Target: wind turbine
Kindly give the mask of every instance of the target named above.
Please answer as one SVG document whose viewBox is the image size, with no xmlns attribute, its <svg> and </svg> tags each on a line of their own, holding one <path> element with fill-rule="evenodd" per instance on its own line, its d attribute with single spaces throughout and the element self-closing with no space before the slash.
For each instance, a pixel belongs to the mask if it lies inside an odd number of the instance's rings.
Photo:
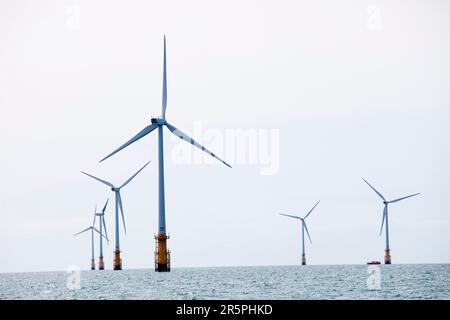
<svg viewBox="0 0 450 320">
<path fill-rule="evenodd" d="M 95 211 L 94 214 L 94 218 L 93 222 L 91 226 L 73 235 L 76 236 L 90 230 L 91 232 L 91 270 L 95 270 L 94 248 L 94 231 L 100 234 L 101 234 L 95 227 Z"/>
<path fill-rule="evenodd" d="M 383 228 L 385 222 L 386 243 L 385 256 L 385 264 L 391 264 L 391 260 L 389 242 L 389 235 L 388 214 L 388 205 L 392 203 L 398 202 L 405 199 L 415 196 L 420 194 L 421 193 L 417 193 L 406 196 L 393 200 L 390 201 L 386 200 L 384 196 L 371 185 L 363 178 L 363 179 L 369 186 L 383 201 L 384 206 L 383 213 L 382 223 L 380 231 L 380 236 L 381 236 Z"/>
<path fill-rule="evenodd" d="M 100 252 L 98 266 L 99 270 L 104 270 L 103 251 L 103 243 L 102 241 L 103 227 L 105 232 L 106 238 L 109 245 L 109 240 L 108 238 L 106 225 L 104 215 L 105 217 L 105 211 L 109 200 L 108 198 L 101 212 L 97 212 L 97 209 L 95 210 L 94 223 L 93 225 L 95 225 L 95 217 L 99 215 L 99 226 L 100 234 L 99 238 L 100 246 Z"/>
<path fill-rule="evenodd" d="M 188 142 L 220 161 L 227 166 L 231 168 L 232 167 L 206 148 L 197 142 L 185 133 L 181 131 L 167 121 L 165 116 L 167 104 L 167 83 L 166 60 L 166 39 L 164 35 L 163 77 L 162 94 L 162 114 L 160 118 L 152 118 L 150 124 L 121 146 L 100 161 L 101 162 L 155 130 L 158 129 L 158 148 L 159 180 L 159 209 L 158 222 L 159 228 L 157 236 L 155 238 L 156 242 L 155 261 L 155 271 L 170 271 L 170 251 L 168 251 L 166 241 L 168 237 L 166 234 L 165 207 L 164 178 L 164 162 L 163 139 L 163 126 L 167 127 L 168 130 L 181 139 Z"/>
<path fill-rule="evenodd" d="M 297 219 L 301 221 L 302 229 L 302 256 L 301 263 L 302 265 L 306 265 L 305 245 L 305 241 L 304 236 L 306 230 L 307 235 L 309 239 L 310 243 L 312 243 L 308 229 L 305 220 L 311 213 L 320 202 L 320 199 L 312 208 L 303 218 L 296 216 L 279 213 L 281 215 Z"/>
<path fill-rule="evenodd" d="M 149 161 L 139 170 L 128 179 L 124 183 L 118 187 L 107 181 L 101 179 L 82 171 L 81 172 L 86 175 L 110 187 L 113 192 L 114 192 L 115 196 L 115 246 L 113 266 L 113 270 L 122 270 L 122 261 L 120 257 L 120 250 L 119 227 L 119 207 L 121 212 L 122 222 L 125 233 L 126 235 L 126 229 L 123 208 L 122 201 L 120 193 L 121 188 L 125 187 L 129 182 L 147 166 L 151 162 Z"/>
</svg>

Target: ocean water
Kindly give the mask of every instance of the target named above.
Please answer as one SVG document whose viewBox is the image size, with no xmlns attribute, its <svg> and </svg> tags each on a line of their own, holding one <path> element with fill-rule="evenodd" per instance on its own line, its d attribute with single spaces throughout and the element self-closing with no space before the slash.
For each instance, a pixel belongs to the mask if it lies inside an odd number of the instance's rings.
<svg viewBox="0 0 450 320">
<path fill-rule="evenodd" d="M 76 273 L 58 272 L 18 273 L 0 274 L 0 299 L 450 299 L 450 264 L 429 264 L 427 265 L 381 265 L 378 273 L 372 275 L 368 273 L 368 267 L 364 265 L 326 266 L 277 266 L 243 267 L 193 268 L 175 268 L 169 273 L 157 273 L 152 270 L 141 269 L 117 271 L 108 270 L 102 271 L 81 271 L 76 279 Z M 368 277 L 371 283 L 381 284 L 378 290 L 376 286 L 368 287 Z M 381 281 L 372 283 L 373 277 Z M 79 290 L 76 283 L 80 283 Z"/>
</svg>

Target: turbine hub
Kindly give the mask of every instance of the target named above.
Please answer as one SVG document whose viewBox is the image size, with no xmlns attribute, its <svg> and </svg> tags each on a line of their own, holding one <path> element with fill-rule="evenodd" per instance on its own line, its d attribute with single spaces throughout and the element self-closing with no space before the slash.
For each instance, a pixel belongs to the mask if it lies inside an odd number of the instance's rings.
<svg viewBox="0 0 450 320">
<path fill-rule="evenodd" d="M 161 118 L 151 118 L 151 123 L 160 125 L 164 125 L 166 122 L 166 120 Z"/>
<path fill-rule="evenodd" d="M 113 187 L 110 189 L 114 192 L 116 192 L 120 190 L 119 188 Z"/>
<path fill-rule="evenodd" d="M 383 201 L 384 205 L 387 205 L 389 203 L 387 201 Z"/>
</svg>

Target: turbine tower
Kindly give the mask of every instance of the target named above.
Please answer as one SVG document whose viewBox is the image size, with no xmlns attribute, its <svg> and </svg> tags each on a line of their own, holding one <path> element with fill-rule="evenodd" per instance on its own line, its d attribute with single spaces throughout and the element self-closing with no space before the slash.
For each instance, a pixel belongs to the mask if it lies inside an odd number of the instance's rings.
<svg viewBox="0 0 450 320">
<path fill-rule="evenodd" d="M 94 249 L 94 231 L 100 234 L 100 230 L 99 232 L 95 227 L 95 211 L 94 214 L 94 219 L 92 225 L 85 229 L 73 235 L 76 236 L 90 230 L 91 232 L 91 270 L 95 270 L 95 266 Z"/>
<path fill-rule="evenodd" d="M 382 223 L 380 231 L 380 237 L 381 235 L 383 230 L 384 222 L 385 222 L 386 243 L 385 254 L 385 264 L 391 264 L 391 259 L 389 241 L 389 234 L 388 213 L 388 205 L 420 194 L 421 193 L 417 193 L 399 198 L 394 200 L 388 201 L 386 200 L 384 196 L 371 185 L 363 178 L 363 179 L 369 186 L 383 201 L 384 206 L 383 213 Z"/>
<path fill-rule="evenodd" d="M 231 168 L 231 166 L 183 132 L 178 129 L 174 126 L 167 122 L 165 115 L 166 114 L 167 100 L 167 82 L 166 59 L 166 39 L 164 35 L 163 77 L 162 94 L 162 114 L 160 118 L 152 118 L 151 123 L 127 142 L 111 153 L 100 161 L 101 162 L 150 133 L 156 129 L 158 129 L 158 148 L 159 180 L 159 209 L 158 222 L 159 228 L 157 236 L 155 238 L 156 242 L 155 259 L 155 271 L 163 272 L 170 271 L 170 251 L 168 251 L 166 242 L 168 238 L 166 231 L 165 208 L 164 177 L 164 162 L 163 139 L 163 127 L 165 126 L 168 130 L 181 139 L 188 142 L 220 161 L 227 166 Z"/>
<path fill-rule="evenodd" d="M 320 202 L 320 199 L 314 206 L 303 218 L 296 216 L 279 213 L 281 215 L 297 219 L 301 221 L 302 235 L 302 250 L 301 263 L 302 265 L 306 265 L 305 245 L 305 230 L 309 239 L 310 243 L 312 243 L 308 229 L 305 220 L 311 213 Z"/>
<path fill-rule="evenodd" d="M 105 234 L 109 245 L 109 240 L 108 238 L 106 225 L 104 215 L 105 217 L 105 211 L 109 200 L 108 198 L 101 212 L 97 212 L 97 210 L 95 210 L 94 223 L 95 226 L 95 217 L 99 215 L 99 227 L 100 233 L 99 238 L 100 248 L 100 252 L 98 265 L 98 269 L 100 270 L 104 270 L 103 251 L 103 240 L 102 242 L 103 229 L 104 227 Z"/>
<path fill-rule="evenodd" d="M 121 188 L 125 187 L 128 183 L 146 167 L 150 162 L 149 161 L 139 170 L 121 185 L 118 187 L 107 181 L 101 179 L 82 171 L 81 172 L 86 175 L 110 187 L 113 192 L 114 192 L 115 196 L 115 247 L 113 265 L 113 270 L 122 270 L 122 261 L 120 257 L 120 247 L 119 224 L 119 207 L 121 214 L 123 227 L 126 235 L 126 229 L 122 201 L 120 193 Z"/>
</svg>

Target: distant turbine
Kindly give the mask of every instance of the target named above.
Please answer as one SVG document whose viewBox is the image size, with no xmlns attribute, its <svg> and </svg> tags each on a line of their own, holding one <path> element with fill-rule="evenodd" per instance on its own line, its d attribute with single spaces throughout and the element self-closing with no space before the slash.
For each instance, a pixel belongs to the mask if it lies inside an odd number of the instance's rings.
<svg viewBox="0 0 450 320">
<path fill-rule="evenodd" d="M 93 224 L 95 227 L 95 217 L 99 215 L 99 227 L 100 233 L 99 238 L 100 248 L 100 252 L 98 266 L 99 270 L 104 270 L 103 251 L 103 244 L 102 239 L 103 233 L 103 229 L 104 227 L 105 234 L 109 245 L 109 240 L 107 234 L 107 230 L 105 220 L 105 211 L 109 200 L 108 198 L 101 212 L 97 212 L 97 210 L 95 210 L 94 222 Z"/>
<path fill-rule="evenodd" d="M 181 139 L 188 142 L 220 161 L 227 166 L 231 168 L 231 166 L 183 132 L 178 129 L 174 126 L 167 122 L 165 116 L 167 104 L 167 83 L 166 60 L 166 39 L 164 35 L 164 51 L 163 74 L 162 105 L 162 113 L 161 118 L 151 118 L 151 124 L 142 130 L 127 142 L 111 153 L 100 161 L 101 162 L 133 143 L 150 133 L 154 130 L 158 128 L 158 146 L 159 180 L 159 228 L 158 235 L 155 237 L 156 241 L 155 264 L 155 271 L 170 271 L 170 251 L 168 251 L 166 241 L 168 237 L 166 234 L 165 209 L 164 178 L 164 163 L 163 140 L 163 127 L 166 126 L 168 130 Z"/>
<path fill-rule="evenodd" d="M 307 235 L 309 239 L 310 243 L 312 243 L 310 236 L 305 220 L 311 213 L 320 202 L 320 199 L 314 206 L 303 218 L 296 216 L 279 213 L 281 215 L 297 219 L 301 221 L 302 227 L 302 256 L 301 263 L 302 265 L 306 265 L 305 245 L 304 232 L 306 230 Z"/>
<path fill-rule="evenodd" d="M 73 235 L 76 236 L 87 231 L 91 230 L 91 270 L 95 270 L 95 266 L 94 249 L 94 231 L 100 234 L 100 231 L 97 230 L 94 225 L 95 225 L 95 211 L 94 214 L 94 219 L 93 224 L 89 227 Z"/>
<path fill-rule="evenodd" d="M 380 231 L 380 236 L 381 236 L 384 224 L 385 220 L 386 221 L 385 226 L 386 240 L 385 259 L 385 264 L 391 264 L 391 260 L 389 242 L 389 235 L 388 214 L 388 204 L 393 203 L 412 197 L 420 194 L 421 193 L 417 193 L 399 198 L 394 200 L 388 201 L 386 200 L 384 196 L 371 185 L 363 178 L 363 179 L 369 186 L 383 201 L 384 206 L 383 213 L 382 223 Z"/>
<path fill-rule="evenodd" d="M 115 270 L 122 270 L 122 261 L 120 257 L 120 250 L 119 227 L 119 207 L 121 212 L 122 222 L 125 233 L 126 235 L 126 229 L 123 208 L 122 201 L 120 193 L 121 188 L 125 187 L 128 183 L 146 167 L 150 162 L 149 161 L 138 171 L 134 174 L 119 187 L 114 186 L 113 184 L 107 181 L 101 179 L 82 171 L 81 172 L 86 175 L 110 187 L 115 194 L 115 246 L 113 268 Z"/>
</svg>

